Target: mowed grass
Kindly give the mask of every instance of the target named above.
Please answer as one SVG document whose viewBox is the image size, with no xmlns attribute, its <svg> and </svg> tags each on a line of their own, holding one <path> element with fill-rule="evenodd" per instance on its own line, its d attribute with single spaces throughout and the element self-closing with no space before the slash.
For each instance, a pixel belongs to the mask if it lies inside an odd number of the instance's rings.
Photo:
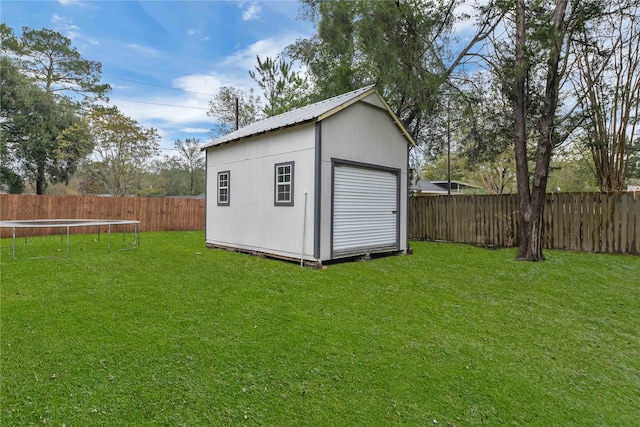
<svg viewBox="0 0 640 427">
<path fill-rule="evenodd" d="M 486 250 L 465 245 L 413 242 L 415 254 L 333 265 L 326 270 L 303 269 L 295 264 L 205 248 L 203 233 L 143 233 L 140 247 L 132 251 L 107 253 L 104 241 L 97 244 L 87 236 L 72 236 L 71 257 L 63 259 L 14 260 L 8 247 L 1 250 L 1 424 L 66 426 L 163 425 L 368 426 L 373 425 L 504 426 L 637 426 L 640 419 L 640 257 L 547 251 L 545 263 L 515 262 L 515 250 Z M 60 244 L 60 238 L 33 238 L 27 246 L 34 251 Z M 18 240 L 18 257 L 28 249 Z"/>
</svg>

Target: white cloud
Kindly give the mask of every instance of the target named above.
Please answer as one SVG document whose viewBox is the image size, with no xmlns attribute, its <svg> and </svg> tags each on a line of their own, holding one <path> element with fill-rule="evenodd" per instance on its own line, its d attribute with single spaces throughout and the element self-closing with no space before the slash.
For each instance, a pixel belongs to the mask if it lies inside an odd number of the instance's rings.
<svg viewBox="0 0 640 427">
<path fill-rule="evenodd" d="M 167 94 L 147 96 L 143 95 L 122 97 L 115 92 L 112 97 L 122 112 L 138 121 L 142 126 L 157 128 L 163 135 L 162 146 L 170 146 L 175 138 L 198 137 L 206 137 L 213 126 L 213 119 L 206 115 L 209 106 L 209 102 L 221 87 L 230 86 L 245 91 L 253 89 L 260 93 L 255 83 L 248 74 L 248 70 L 253 69 L 256 63 L 256 55 L 274 57 L 280 54 L 286 46 L 294 42 L 299 35 L 289 34 L 278 38 L 271 38 L 258 41 L 229 55 L 208 72 L 184 75 L 172 80 L 171 86 L 184 92 L 167 92 Z M 133 49 L 145 50 L 143 46 L 129 45 Z"/>
<path fill-rule="evenodd" d="M 271 38 L 260 40 L 254 43 L 246 48 L 236 52 L 224 59 L 220 65 L 222 67 L 233 67 L 243 69 L 245 73 L 255 68 L 256 62 L 256 56 L 259 55 L 262 59 L 268 56 L 274 58 L 283 52 L 282 51 L 296 40 L 297 36 L 293 34 L 289 34 L 277 39 Z"/>
<path fill-rule="evenodd" d="M 131 43 L 124 45 L 129 49 L 134 51 L 138 54 L 142 54 L 148 56 L 160 56 L 160 52 L 157 50 L 153 48 L 132 43 Z"/>
<path fill-rule="evenodd" d="M 259 14 L 261 11 L 261 6 L 256 3 L 258 2 L 252 2 L 246 10 L 244 10 L 242 18 L 244 21 L 255 20 L 259 19 Z"/>
<path fill-rule="evenodd" d="M 192 128 L 189 127 L 185 128 L 181 128 L 180 130 L 181 132 L 190 133 L 202 133 L 207 134 L 212 130 L 209 128 Z"/>
<path fill-rule="evenodd" d="M 52 18 L 51 20 L 57 30 L 66 31 L 68 34 L 71 33 L 77 36 L 77 34 L 75 31 L 81 28 L 74 24 L 73 25 L 73 21 L 69 18 L 61 16 L 57 14 L 53 14 Z M 68 36 L 72 39 L 74 37 Z"/>
<path fill-rule="evenodd" d="M 173 85 L 178 88 L 192 93 L 197 96 L 205 96 L 199 94 L 211 94 L 210 97 L 224 84 L 221 77 L 211 74 L 191 74 L 193 75 L 182 76 L 173 80 Z"/>
</svg>

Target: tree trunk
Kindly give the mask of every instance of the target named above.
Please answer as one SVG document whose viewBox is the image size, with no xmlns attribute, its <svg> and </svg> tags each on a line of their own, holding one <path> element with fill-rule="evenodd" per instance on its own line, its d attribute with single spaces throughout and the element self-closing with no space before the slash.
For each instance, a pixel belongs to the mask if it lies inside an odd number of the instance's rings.
<svg viewBox="0 0 640 427">
<path fill-rule="evenodd" d="M 547 59 L 547 72 L 545 88 L 544 106 L 539 123 L 539 134 L 532 187 L 529 189 L 527 158 L 525 118 L 525 88 L 527 68 L 525 54 L 526 30 L 525 23 L 525 0 L 518 0 L 516 15 L 516 62 L 515 97 L 516 101 L 515 118 L 516 139 L 515 144 L 518 191 L 520 209 L 519 248 L 516 260 L 541 261 L 545 259 L 542 252 L 543 238 L 543 219 L 550 160 L 557 139 L 555 128 L 556 113 L 559 95 L 561 53 L 565 35 L 564 23 L 567 6 L 567 0 L 557 2 L 554 12 L 551 34 L 553 38 L 548 48 L 549 52 Z"/>
<path fill-rule="evenodd" d="M 42 164 L 38 164 L 38 167 L 36 181 L 36 194 L 39 195 L 45 195 L 46 183 L 45 167 L 44 163 L 40 163 Z"/>
<path fill-rule="evenodd" d="M 528 68 L 526 63 L 525 50 L 526 35 L 525 30 L 525 0 L 518 0 L 516 7 L 516 47 L 514 94 L 514 131 L 515 135 L 514 146 L 516 165 L 516 179 L 518 192 L 519 212 L 519 249 L 516 259 L 536 260 L 538 254 L 536 248 L 538 246 L 535 232 L 535 225 L 537 221 L 531 201 L 531 195 L 529 183 L 529 173 L 527 147 L 526 116 L 526 80 Z"/>
</svg>

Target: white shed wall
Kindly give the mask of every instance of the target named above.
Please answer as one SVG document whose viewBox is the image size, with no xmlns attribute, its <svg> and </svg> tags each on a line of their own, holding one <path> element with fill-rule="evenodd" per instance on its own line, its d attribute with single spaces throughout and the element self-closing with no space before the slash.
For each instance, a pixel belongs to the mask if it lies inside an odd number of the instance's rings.
<svg viewBox="0 0 640 427">
<path fill-rule="evenodd" d="M 262 252 L 299 259 L 302 247 L 305 206 L 305 190 L 307 194 L 304 255 L 306 260 L 313 260 L 313 239 L 315 132 L 314 124 L 307 124 L 218 147 L 207 149 L 207 186 L 205 240 L 209 244 Z M 294 161 L 293 206 L 274 206 L 274 164 Z M 230 206 L 217 206 L 217 173 L 230 170 Z"/>
<path fill-rule="evenodd" d="M 360 102 L 322 121 L 321 156 L 322 181 L 321 185 L 322 191 L 320 207 L 321 215 L 320 259 L 326 260 L 331 258 L 331 225 L 332 207 L 331 202 L 332 180 L 332 158 L 398 169 L 400 170 L 400 198 L 399 202 L 400 234 L 400 250 L 407 249 L 407 194 L 408 142 L 401 131 L 387 112 L 366 102 Z"/>
</svg>

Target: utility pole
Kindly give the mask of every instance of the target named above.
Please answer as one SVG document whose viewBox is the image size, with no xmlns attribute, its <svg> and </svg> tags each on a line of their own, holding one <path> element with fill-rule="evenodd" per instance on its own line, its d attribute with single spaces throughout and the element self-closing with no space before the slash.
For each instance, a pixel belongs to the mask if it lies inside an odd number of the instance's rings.
<svg viewBox="0 0 640 427">
<path fill-rule="evenodd" d="M 239 99 L 237 96 L 235 99 L 235 130 L 238 130 L 239 128 Z"/>
<path fill-rule="evenodd" d="M 447 180 L 448 184 L 447 189 L 447 193 L 450 197 L 451 193 L 451 167 L 450 169 L 451 163 L 451 142 L 450 119 L 450 101 L 451 100 L 447 99 Z"/>
</svg>

